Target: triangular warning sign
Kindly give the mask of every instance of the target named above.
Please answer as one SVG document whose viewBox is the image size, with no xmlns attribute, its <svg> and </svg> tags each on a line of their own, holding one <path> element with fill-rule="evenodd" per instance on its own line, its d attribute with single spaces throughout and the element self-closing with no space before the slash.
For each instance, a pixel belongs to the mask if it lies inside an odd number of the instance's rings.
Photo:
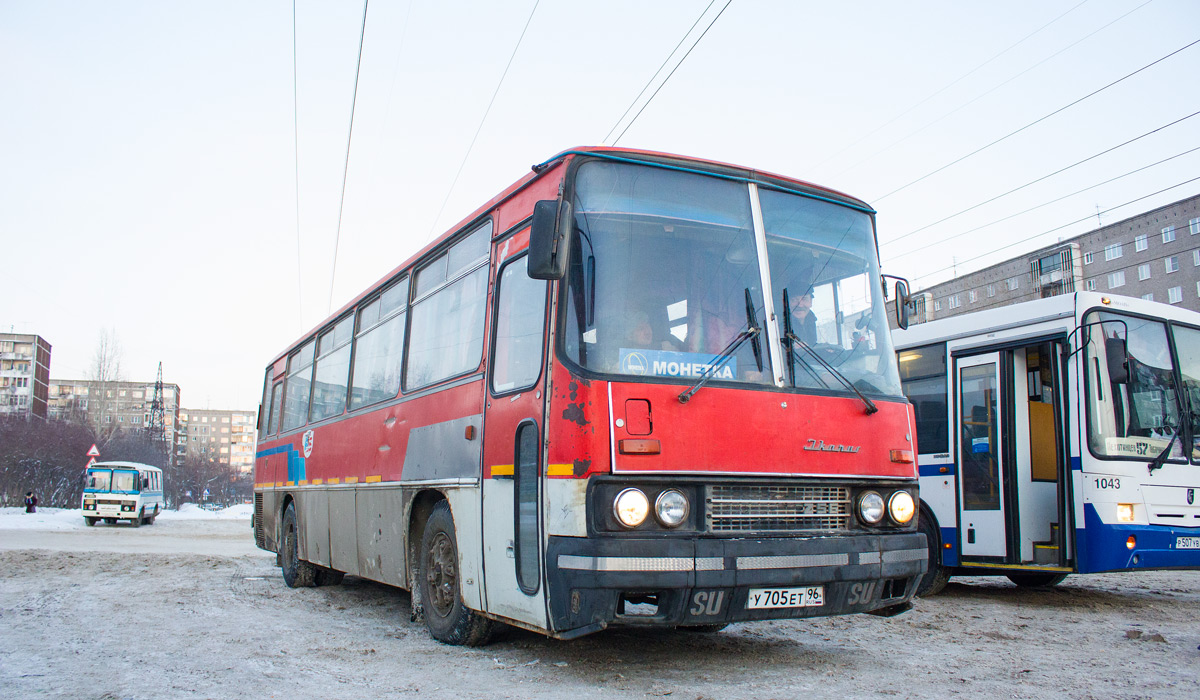
<svg viewBox="0 0 1200 700">
<path fill-rule="evenodd" d="M 88 463 L 85 468 L 90 468 L 97 463 L 95 457 L 91 457 L 93 458 L 90 458 Z"/>
<path fill-rule="evenodd" d="M 100 455 L 99 451 L 96 445 L 94 443 L 88 451 L 87 451 L 86 455 L 90 457 L 96 457 Z"/>
</svg>

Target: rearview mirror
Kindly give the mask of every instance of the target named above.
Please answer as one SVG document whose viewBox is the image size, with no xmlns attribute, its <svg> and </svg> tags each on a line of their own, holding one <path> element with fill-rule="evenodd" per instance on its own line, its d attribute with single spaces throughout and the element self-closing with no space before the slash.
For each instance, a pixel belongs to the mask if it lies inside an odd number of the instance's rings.
<svg viewBox="0 0 1200 700">
<path fill-rule="evenodd" d="M 910 320 L 909 315 L 910 307 L 909 290 L 907 281 L 902 279 L 897 279 L 895 285 L 895 293 L 896 315 L 897 326 L 903 330 L 908 328 Z"/>
<path fill-rule="evenodd" d="M 1129 382 L 1129 358 L 1125 339 L 1118 337 L 1105 337 L 1105 348 L 1106 360 L 1110 381 L 1117 384 L 1125 384 Z"/>
<path fill-rule="evenodd" d="M 572 208 L 569 202 L 556 200 L 543 200 L 535 203 L 530 232 L 528 274 L 530 278 L 544 280 L 560 280 L 564 277 L 569 258 L 570 234 L 573 221 Z"/>
</svg>

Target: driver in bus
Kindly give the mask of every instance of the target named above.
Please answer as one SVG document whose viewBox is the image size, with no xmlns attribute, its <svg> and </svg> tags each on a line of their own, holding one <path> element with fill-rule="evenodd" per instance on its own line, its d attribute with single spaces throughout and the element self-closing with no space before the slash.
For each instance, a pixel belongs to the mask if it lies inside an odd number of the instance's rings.
<svg viewBox="0 0 1200 700">
<path fill-rule="evenodd" d="M 817 344 L 816 315 L 811 309 L 813 300 L 812 286 L 808 286 L 799 296 L 790 298 L 791 328 L 796 337 L 808 345 Z"/>
</svg>

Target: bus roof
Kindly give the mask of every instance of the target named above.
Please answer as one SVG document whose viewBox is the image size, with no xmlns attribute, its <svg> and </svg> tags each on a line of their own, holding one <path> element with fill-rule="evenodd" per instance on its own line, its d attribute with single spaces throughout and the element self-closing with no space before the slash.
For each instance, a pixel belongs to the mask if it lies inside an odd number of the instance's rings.
<svg viewBox="0 0 1200 700">
<path fill-rule="evenodd" d="M 892 334 L 895 347 L 901 349 L 977 335 L 981 333 L 1032 325 L 1060 318 L 1073 318 L 1076 314 L 1092 309 L 1103 309 L 1130 313 L 1200 326 L 1200 313 L 1173 305 L 1126 296 L 1084 291 L 1045 298 L 958 315 L 915 325 L 906 330 L 895 330 Z"/>
<path fill-rule="evenodd" d="M 542 162 L 531 166 L 531 171 L 465 217 L 348 301 L 341 307 L 299 337 L 268 364 L 274 364 L 288 355 L 309 338 L 342 316 L 363 298 L 388 281 L 398 276 L 423 256 L 472 224 L 480 220 L 489 212 L 574 156 L 598 155 L 677 167 L 688 167 L 807 192 L 872 213 L 873 209 L 863 201 L 839 191 L 802 180 L 717 161 L 654 151 L 603 146 L 581 146 L 565 150 Z"/>
<path fill-rule="evenodd" d="M 140 471 L 161 472 L 160 468 L 142 463 L 122 461 L 108 461 L 106 462 L 97 462 L 89 466 L 89 468 L 120 468 L 135 469 Z"/>
</svg>

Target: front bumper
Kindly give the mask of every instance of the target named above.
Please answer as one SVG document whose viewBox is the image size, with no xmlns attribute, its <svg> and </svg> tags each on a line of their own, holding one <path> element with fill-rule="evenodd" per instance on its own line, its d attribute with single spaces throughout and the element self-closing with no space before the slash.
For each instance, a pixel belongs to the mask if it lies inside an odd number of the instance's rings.
<svg viewBox="0 0 1200 700">
<path fill-rule="evenodd" d="M 656 539 L 551 537 L 547 552 L 552 629 L 561 636 L 572 636 L 571 630 L 594 631 L 612 624 L 669 626 L 712 625 L 738 621 L 825 616 L 867 612 L 902 605 L 910 601 L 918 579 L 928 568 L 925 536 L 919 533 L 898 533 L 799 538 L 729 539 L 706 538 L 662 538 Z M 820 606 L 760 609 L 747 608 L 750 589 L 817 586 L 824 586 L 824 602 Z"/>
</svg>

